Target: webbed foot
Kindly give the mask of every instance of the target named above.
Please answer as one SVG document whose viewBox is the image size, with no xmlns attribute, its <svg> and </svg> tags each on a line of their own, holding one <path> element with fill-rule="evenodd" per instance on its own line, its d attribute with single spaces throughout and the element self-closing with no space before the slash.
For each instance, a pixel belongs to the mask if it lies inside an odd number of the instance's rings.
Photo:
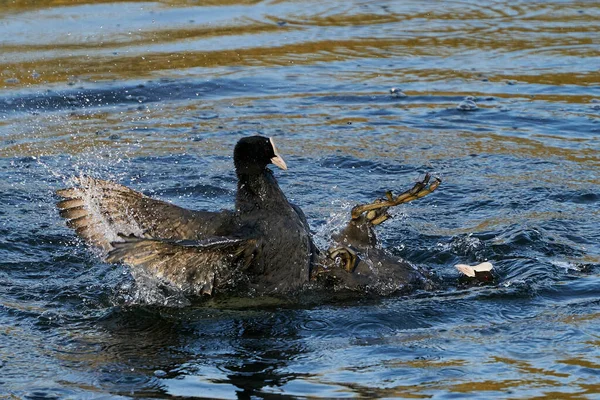
<svg viewBox="0 0 600 400">
<path fill-rule="evenodd" d="M 328 253 L 329 257 L 334 261 L 336 265 L 346 270 L 347 272 L 352 273 L 354 270 L 358 262 L 358 257 L 355 251 L 348 247 L 344 246 L 339 246 L 341 247 L 329 248 Z"/>
<path fill-rule="evenodd" d="M 310 279 L 313 281 L 333 279 L 337 279 L 336 271 L 342 269 L 350 273 L 354 271 L 360 260 L 357 255 L 356 251 L 346 246 L 340 246 L 338 247 L 332 247 L 326 252 L 326 256 L 312 269 Z"/>
<path fill-rule="evenodd" d="M 386 199 L 377 199 L 372 203 L 355 206 L 351 211 L 352 220 L 357 220 L 364 214 L 367 220 L 373 225 L 378 225 L 390 218 L 390 216 L 386 211 L 391 207 L 397 206 L 423 197 L 430 194 L 438 188 L 442 180 L 436 177 L 433 183 L 429 184 L 431 176 L 428 172 L 422 181 L 417 182 L 412 188 L 394 197 L 391 191 L 386 191 Z"/>
</svg>

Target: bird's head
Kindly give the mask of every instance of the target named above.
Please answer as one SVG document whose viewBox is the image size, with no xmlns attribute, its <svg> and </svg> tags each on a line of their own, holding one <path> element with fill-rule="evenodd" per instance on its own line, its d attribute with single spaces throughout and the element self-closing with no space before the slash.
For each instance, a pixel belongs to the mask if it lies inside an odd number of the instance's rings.
<svg viewBox="0 0 600 400">
<path fill-rule="evenodd" d="M 240 139 L 236 145 L 234 151 L 234 163 L 237 174 L 247 174 L 252 175 L 261 174 L 266 168 L 268 164 L 273 164 L 282 169 L 287 170 L 287 166 L 284 160 L 279 154 L 272 138 L 260 136 L 253 136 Z"/>
</svg>

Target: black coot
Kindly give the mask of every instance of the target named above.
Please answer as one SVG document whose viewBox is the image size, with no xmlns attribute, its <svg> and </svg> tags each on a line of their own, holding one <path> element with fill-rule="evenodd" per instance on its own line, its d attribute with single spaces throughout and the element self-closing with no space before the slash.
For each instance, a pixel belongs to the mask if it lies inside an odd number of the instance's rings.
<svg viewBox="0 0 600 400">
<path fill-rule="evenodd" d="M 234 149 L 234 162 L 238 180 L 235 210 L 218 212 L 192 211 L 149 197 L 119 184 L 89 177 L 78 178 L 78 186 L 56 191 L 64 199 L 57 204 L 61 215 L 67 219 L 67 225 L 75 229 L 76 233 L 87 242 L 106 251 L 108 262 L 124 262 L 135 268 L 142 268 L 191 294 L 211 294 L 230 290 L 249 291 L 259 294 L 290 293 L 300 288 L 310 279 L 310 269 L 317 254 L 309 232 L 307 221 L 301 210 L 289 203 L 267 165 L 272 163 L 283 169 L 288 169 L 270 138 L 254 136 L 241 139 Z"/>
<path fill-rule="evenodd" d="M 387 198 L 354 208 L 347 227 L 333 237 L 333 247 L 327 252 L 319 253 L 313 242 L 305 214 L 287 200 L 268 165 L 273 164 L 283 169 L 287 168 L 272 139 L 260 136 L 242 138 L 234 148 L 234 162 L 238 183 L 234 210 L 217 212 L 191 211 L 147 196 L 116 183 L 87 177 L 79 178 L 79 186 L 56 191 L 64 199 L 57 204 L 61 214 L 84 241 L 105 250 L 107 262 L 124 262 L 134 268 L 140 268 L 193 295 L 229 292 L 252 294 L 290 294 L 302 288 L 311 280 L 319 286 L 339 291 L 370 292 L 385 294 L 432 287 L 431 281 L 409 263 L 391 255 L 377 245 L 374 227 L 389 218 L 386 211 L 390 207 L 422 197 L 434 191 L 440 181 L 427 187 L 429 177 L 398 197 L 386 194 Z"/>
</svg>

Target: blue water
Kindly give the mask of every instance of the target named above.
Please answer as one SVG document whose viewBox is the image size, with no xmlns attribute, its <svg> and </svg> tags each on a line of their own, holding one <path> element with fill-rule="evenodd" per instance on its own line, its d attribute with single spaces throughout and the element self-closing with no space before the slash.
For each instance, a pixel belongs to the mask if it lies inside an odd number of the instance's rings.
<svg viewBox="0 0 600 400">
<path fill-rule="evenodd" d="M 600 390 L 600 211 L 600 83 L 599 6 L 594 2 L 314 2 L 229 2 L 222 6 L 177 2 L 112 2 L 71 5 L 10 3 L 0 7 L 0 245 L 0 398 L 163 398 L 171 396 L 206 398 L 344 397 L 431 398 L 596 398 Z M 434 194 L 393 210 L 394 218 L 376 229 L 384 248 L 436 274 L 445 283 L 443 290 L 382 298 L 337 298 L 309 292 L 294 301 L 267 298 L 180 302 L 133 280 L 126 266 L 105 264 L 64 225 L 55 208 L 55 190 L 69 185 L 71 177 L 86 174 L 114 180 L 147 194 L 188 208 L 214 210 L 232 207 L 236 181 L 231 158 L 234 144 L 241 137 L 258 133 L 274 137 L 290 169 L 275 173 L 283 190 L 307 215 L 318 245 L 326 249 L 331 232 L 345 224 L 352 206 L 376 199 L 390 189 L 400 193 L 429 171 L 444 181 Z M 499 277 L 496 286 L 461 286 L 454 264 L 492 261 Z M 465 112 L 456 107 L 470 95 L 479 109 Z M 397 99 L 388 91 L 399 86 L 408 95 Z"/>
</svg>

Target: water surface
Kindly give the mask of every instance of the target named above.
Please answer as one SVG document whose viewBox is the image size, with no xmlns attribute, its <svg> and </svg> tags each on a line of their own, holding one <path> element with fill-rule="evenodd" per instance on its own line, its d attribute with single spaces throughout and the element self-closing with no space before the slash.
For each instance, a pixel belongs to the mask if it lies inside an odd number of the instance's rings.
<svg viewBox="0 0 600 400">
<path fill-rule="evenodd" d="M 470 398 L 594 398 L 600 390 L 600 188 L 600 5 L 594 1 L 357 2 L 255 1 L 76 2 L 0 0 L 0 398 L 145 398 L 175 396 L 216 398 L 331 397 Z M 295 303 L 266 299 L 196 302 L 178 309 L 172 300 L 135 285 L 126 267 L 104 264 L 65 227 L 54 207 L 56 190 L 81 173 L 115 180 L 145 193 L 190 208 L 215 210 L 231 207 L 236 183 L 230 154 L 239 137 L 258 133 L 275 137 L 290 169 L 276 174 L 287 196 L 305 210 L 320 247 L 326 247 L 330 232 L 345 221 L 352 205 L 379 197 L 387 190 L 402 191 L 429 171 L 445 180 L 436 194 L 394 210 L 395 218 L 378 228 L 382 244 L 394 254 L 433 271 L 448 284 L 447 290 L 404 297 L 334 301 L 308 294 Z M 453 264 L 487 261 L 493 262 L 501 279 L 497 286 L 463 288 Z M 469 95 L 477 106 L 472 112 L 456 109 Z M 391 96 L 391 87 L 399 87 L 407 97 Z"/>
</svg>

